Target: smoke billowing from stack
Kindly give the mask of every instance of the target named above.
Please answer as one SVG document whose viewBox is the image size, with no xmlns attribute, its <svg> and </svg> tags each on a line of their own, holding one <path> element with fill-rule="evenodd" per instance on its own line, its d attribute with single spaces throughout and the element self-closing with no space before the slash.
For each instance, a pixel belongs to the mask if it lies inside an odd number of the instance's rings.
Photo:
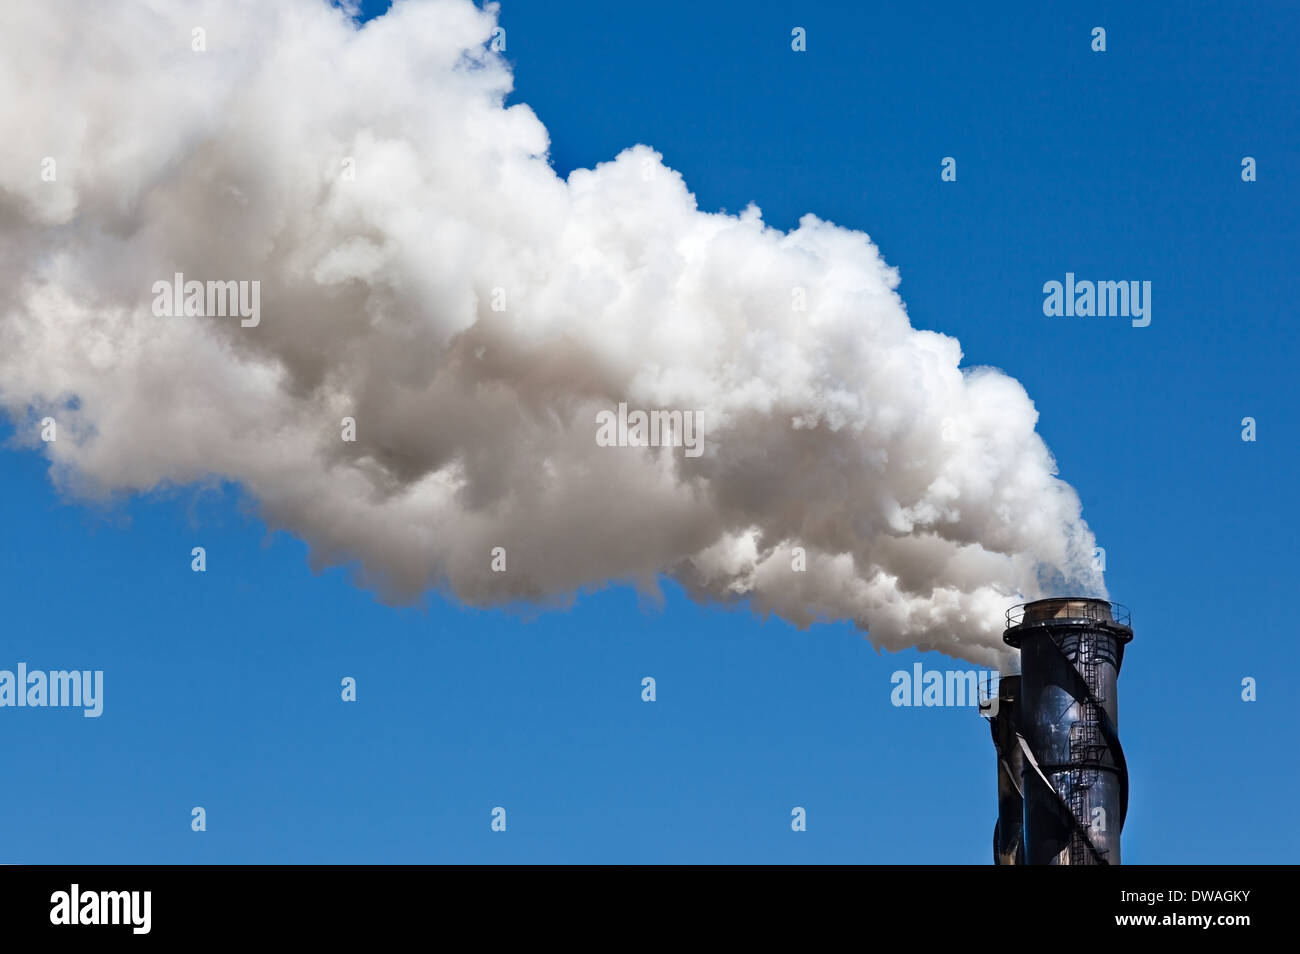
<svg viewBox="0 0 1300 954">
<path fill-rule="evenodd" d="M 994 836 L 994 857 L 997 864 L 1095 865 L 1120 863 L 1120 839 L 1128 804 L 1128 774 L 1118 735 L 1117 680 L 1126 644 L 1134 637 L 1126 609 L 1102 600 L 1062 598 L 1036 601 L 1009 611 L 1004 640 L 1020 651 L 1019 675 L 1004 676 L 990 722 L 998 758 L 999 814 Z"/>
<path fill-rule="evenodd" d="M 963 368 L 957 340 L 911 326 L 892 270 L 866 235 L 807 216 L 789 233 L 766 226 L 754 205 L 737 215 L 701 212 L 680 176 L 644 145 L 561 179 L 548 162 L 548 131 L 526 105 L 504 105 L 513 82 L 506 58 L 488 48 L 497 16 L 464 0 L 404 2 L 362 28 L 324 0 L 92 3 L 0 3 L 0 403 L 33 443 L 45 416 L 58 422 L 58 440 L 43 446 L 61 488 L 89 498 L 225 478 L 244 488 L 269 524 L 307 540 L 316 566 L 349 565 L 385 598 L 404 602 L 436 588 L 472 604 L 566 601 L 583 588 L 619 580 L 652 590 L 665 573 L 703 600 L 741 598 L 797 624 L 851 619 L 881 648 L 921 647 L 995 666 L 1008 656 L 995 622 L 1010 604 L 1061 591 L 1106 595 L 1078 499 L 1036 431 L 1036 408 L 1017 381 L 992 368 Z M 154 285 L 180 275 L 199 282 L 260 282 L 259 320 L 153 314 Z M 703 448 L 600 445 L 597 419 L 619 407 L 697 414 Z M 340 440 L 342 419 L 355 421 L 355 441 Z"/>
</svg>

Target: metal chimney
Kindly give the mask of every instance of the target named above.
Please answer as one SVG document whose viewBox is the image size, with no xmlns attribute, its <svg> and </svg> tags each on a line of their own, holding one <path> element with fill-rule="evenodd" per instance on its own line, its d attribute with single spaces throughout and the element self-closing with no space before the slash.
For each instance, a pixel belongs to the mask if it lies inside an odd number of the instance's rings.
<svg viewBox="0 0 1300 954">
<path fill-rule="evenodd" d="M 1002 674 L 999 679 L 996 696 L 981 701 L 982 714 L 989 718 L 997 759 L 998 818 L 994 828 L 993 845 L 995 863 L 999 865 L 1025 865 L 1023 837 L 1023 803 L 1022 790 L 1023 754 L 1018 742 L 1015 718 L 1015 707 L 1020 688 L 1020 675 Z"/>
<path fill-rule="evenodd" d="M 1008 611 L 1004 642 L 1020 650 L 1020 676 L 1002 679 L 997 712 L 990 720 L 999 759 L 999 821 L 995 833 L 995 860 L 1000 864 L 1061 865 L 1120 864 L 1120 836 L 1128 805 L 1128 774 L 1117 733 L 1118 717 L 1116 685 L 1125 646 L 1133 637 L 1129 612 L 1122 606 L 1097 599 L 1055 598 L 1024 604 Z M 1013 816 L 1016 801 L 1001 783 L 1002 775 L 1014 776 L 1018 769 L 1024 830 L 1016 832 Z"/>
</svg>

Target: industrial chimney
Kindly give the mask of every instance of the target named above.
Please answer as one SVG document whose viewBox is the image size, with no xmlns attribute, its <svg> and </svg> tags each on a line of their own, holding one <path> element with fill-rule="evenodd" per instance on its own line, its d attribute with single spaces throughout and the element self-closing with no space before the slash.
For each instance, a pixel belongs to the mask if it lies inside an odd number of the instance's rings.
<svg viewBox="0 0 1300 954">
<path fill-rule="evenodd" d="M 1063 865 L 1120 864 L 1120 835 L 1127 809 L 1128 775 L 1117 733 L 1118 717 L 1116 686 L 1125 646 L 1133 637 L 1128 610 L 1120 605 L 1094 599 L 1054 597 L 1009 609 L 1003 640 L 1020 651 L 1019 675 L 1003 674 L 996 697 L 980 702 L 989 720 L 998 757 L 999 815 L 994 834 L 994 855 L 996 864 Z"/>
</svg>

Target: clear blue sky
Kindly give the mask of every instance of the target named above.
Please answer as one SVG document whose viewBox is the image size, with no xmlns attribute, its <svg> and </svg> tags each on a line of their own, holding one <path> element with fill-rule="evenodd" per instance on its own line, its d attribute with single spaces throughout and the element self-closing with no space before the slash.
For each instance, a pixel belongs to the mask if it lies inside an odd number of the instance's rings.
<svg viewBox="0 0 1300 954">
<path fill-rule="evenodd" d="M 895 267 L 914 324 L 958 336 L 970 364 L 995 364 L 1020 380 L 1038 405 L 1042 432 L 1106 550 L 1111 596 L 1132 606 L 1136 633 L 1120 680 L 1121 732 L 1133 778 L 1124 856 L 1127 863 L 1297 861 L 1297 549 L 1297 179 L 1300 18 L 1292 4 L 1095 4 L 1072 12 L 1045 5 L 504 1 L 502 15 L 517 91 L 550 129 L 557 172 L 595 164 L 640 141 L 659 149 L 709 211 L 759 204 L 768 223 L 789 229 L 805 211 L 868 233 Z M 989 862 L 996 792 L 989 730 L 973 710 L 893 708 L 889 675 L 923 657 L 879 654 L 847 625 L 798 631 L 782 622 L 690 603 L 670 584 L 659 606 L 622 587 L 582 596 L 573 610 L 532 615 L 465 610 L 434 596 L 424 608 L 391 610 L 350 585 L 345 570 L 312 574 L 301 542 L 267 532 L 238 488 L 185 488 L 96 510 L 58 498 L 37 452 L 0 449 L 0 572 L 8 587 L 0 666 L 105 669 L 105 714 L 95 721 L 65 710 L 0 709 L 2 862 L 352 862 L 488 861 Z M 1042 283 L 1065 274 L 1153 281 L 1152 325 L 1042 316 Z M 208 573 L 190 573 L 189 550 L 207 547 Z M 957 157 L 958 182 L 940 182 L 941 157 Z M 339 701 L 341 677 L 358 679 L 358 702 Z M 507 833 L 489 831 L 491 808 L 507 808 Z M 1107 53 L 1090 51 L 1091 27 L 1107 28 Z M 1240 180 L 1241 157 L 1257 158 L 1258 182 Z M 807 808 L 808 831 L 790 831 L 791 807 Z M 807 28 L 808 52 L 790 51 L 793 26 Z M 208 831 L 189 830 L 194 805 L 206 807 Z M 1241 441 L 1242 417 L 1258 420 L 1258 441 Z M 645 675 L 657 678 L 658 701 L 640 701 Z M 1258 702 L 1240 700 L 1245 676 L 1258 679 Z"/>
</svg>

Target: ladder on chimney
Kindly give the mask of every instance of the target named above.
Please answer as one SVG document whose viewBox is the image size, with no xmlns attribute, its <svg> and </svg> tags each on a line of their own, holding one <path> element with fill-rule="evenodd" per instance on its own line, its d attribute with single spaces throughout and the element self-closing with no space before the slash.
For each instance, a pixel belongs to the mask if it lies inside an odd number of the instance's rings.
<svg viewBox="0 0 1300 954">
<path fill-rule="evenodd" d="M 1088 792 L 1099 779 L 1098 768 L 1108 747 L 1101 733 L 1100 718 L 1099 667 L 1095 634 L 1085 632 L 1080 635 L 1076 658 L 1088 692 L 1079 702 L 1079 718 L 1070 729 L 1070 759 L 1068 807 L 1075 820 L 1070 839 L 1070 865 L 1090 865 L 1105 861 L 1106 851 L 1097 848 L 1088 834 L 1092 829 Z"/>
</svg>

